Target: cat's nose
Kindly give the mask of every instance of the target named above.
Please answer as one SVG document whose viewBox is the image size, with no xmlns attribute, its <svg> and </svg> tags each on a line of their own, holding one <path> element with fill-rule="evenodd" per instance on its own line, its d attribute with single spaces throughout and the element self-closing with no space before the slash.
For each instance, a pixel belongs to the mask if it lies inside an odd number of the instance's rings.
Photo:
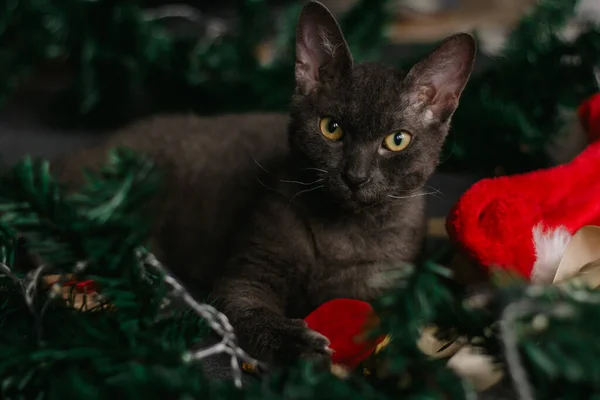
<svg viewBox="0 0 600 400">
<path fill-rule="evenodd" d="M 346 183 L 351 189 L 355 189 L 360 187 L 364 185 L 369 182 L 370 178 L 369 174 L 354 171 L 350 170 L 346 170 L 342 175 L 343 178 Z"/>
</svg>

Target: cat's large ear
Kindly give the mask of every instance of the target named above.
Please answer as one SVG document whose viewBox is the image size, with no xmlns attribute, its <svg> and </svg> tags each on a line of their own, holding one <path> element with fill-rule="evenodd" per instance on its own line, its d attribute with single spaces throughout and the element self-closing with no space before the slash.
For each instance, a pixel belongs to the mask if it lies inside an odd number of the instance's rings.
<svg viewBox="0 0 600 400">
<path fill-rule="evenodd" d="M 446 121 L 457 108 L 460 96 L 472 72 L 476 53 L 476 41 L 470 34 L 462 33 L 447 38 L 426 57 L 411 68 L 406 77 L 409 86 L 413 104 L 423 106 L 429 117 L 432 117 L 439 121 Z"/>
<path fill-rule="evenodd" d="M 349 72 L 352 67 L 352 57 L 340 27 L 334 17 L 325 6 L 318 2 L 312 0 L 301 11 L 296 33 L 296 58 L 295 73 L 297 89 L 303 94 L 307 94 L 320 85 L 332 81 Z"/>
</svg>

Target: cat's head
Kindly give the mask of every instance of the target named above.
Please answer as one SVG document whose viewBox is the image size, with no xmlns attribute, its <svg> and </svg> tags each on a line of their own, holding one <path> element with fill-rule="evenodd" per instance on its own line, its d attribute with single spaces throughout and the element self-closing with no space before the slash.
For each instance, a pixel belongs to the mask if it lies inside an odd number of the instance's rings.
<svg viewBox="0 0 600 400">
<path fill-rule="evenodd" d="M 350 51 L 338 24 L 329 11 L 319 2 L 310 2 L 302 10 L 297 28 L 296 49 L 296 91 L 292 99 L 290 141 L 293 150 L 309 167 L 323 171 L 317 173 L 327 194 L 347 204 L 361 206 L 410 195 L 424 186 L 438 164 L 443 143 L 448 132 L 450 119 L 458 105 L 459 99 L 472 71 L 476 50 L 475 40 L 469 34 L 459 34 L 448 38 L 406 73 L 393 68 L 373 63 L 354 65 Z"/>
</svg>

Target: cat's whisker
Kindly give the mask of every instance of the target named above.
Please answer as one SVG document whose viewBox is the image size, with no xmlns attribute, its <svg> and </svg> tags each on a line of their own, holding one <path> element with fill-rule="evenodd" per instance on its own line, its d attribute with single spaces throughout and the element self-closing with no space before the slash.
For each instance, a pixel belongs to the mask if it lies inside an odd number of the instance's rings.
<svg viewBox="0 0 600 400">
<path fill-rule="evenodd" d="M 254 156 L 251 156 L 252 159 L 255 164 L 264 171 L 269 174 L 271 175 L 273 174 L 269 171 L 262 165 L 256 160 Z"/>
<path fill-rule="evenodd" d="M 387 196 L 391 198 L 398 199 L 406 199 L 423 196 L 437 194 L 434 192 L 425 192 L 423 193 L 419 193 L 411 195 L 406 196 L 402 196 L 388 195 Z"/>
<path fill-rule="evenodd" d="M 439 189 L 429 186 L 425 186 L 422 188 L 431 190 L 431 192 L 421 194 L 417 191 L 404 192 L 407 195 L 402 198 L 409 198 L 414 196 L 412 196 L 413 194 L 420 195 L 431 195 L 437 198 L 441 199 L 443 198 L 439 196 L 444 196 L 444 195 Z"/>
<path fill-rule="evenodd" d="M 428 186 L 423 187 L 432 191 L 433 192 L 431 194 L 435 197 L 441 199 L 444 195 L 439 189 L 429 186 Z M 437 196 L 438 195 L 440 196 Z"/>
<path fill-rule="evenodd" d="M 313 185 L 320 182 L 324 181 L 324 179 L 319 179 L 313 182 L 305 182 L 290 180 L 280 180 L 280 182 L 287 183 L 292 183 L 296 184 L 310 186 L 308 185 Z"/>
<path fill-rule="evenodd" d="M 328 174 L 329 172 L 323 169 L 316 168 L 312 168 L 313 167 L 309 168 L 303 168 L 300 170 L 312 170 L 323 173 Z"/>
<path fill-rule="evenodd" d="M 266 189 L 280 195 L 284 195 L 283 194 L 279 192 L 275 189 L 271 187 L 270 187 L 265 184 L 257 177 L 255 177 L 255 178 L 261 186 L 262 186 Z"/>
<path fill-rule="evenodd" d="M 311 192 L 318 189 L 323 188 L 326 186 L 324 185 L 321 185 L 308 189 L 303 190 L 298 192 L 293 196 L 290 199 L 288 204 L 290 203 L 296 198 L 302 194 L 306 193 Z"/>
<path fill-rule="evenodd" d="M 436 188 L 432 186 L 425 186 L 423 187 L 440 193 L 441 193 L 440 189 Z"/>
</svg>

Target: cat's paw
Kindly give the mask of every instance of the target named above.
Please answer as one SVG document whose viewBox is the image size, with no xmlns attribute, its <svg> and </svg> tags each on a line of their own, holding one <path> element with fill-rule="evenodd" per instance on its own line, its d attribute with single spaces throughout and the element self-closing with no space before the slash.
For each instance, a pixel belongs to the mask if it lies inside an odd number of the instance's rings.
<svg viewBox="0 0 600 400">
<path fill-rule="evenodd" d="M 322 367 L 328 368 L 331 364 L 331 356 L 332 350 L 329 348 L 330 342 L 325 336 L 307 327 L 306 322 L 302 320 L 289 320 L 285 327 L 282 331 L 281 344 L 275 357 L 276 362 L 285 364 L 302 359 L 313 362 Z"/>
</svg>

